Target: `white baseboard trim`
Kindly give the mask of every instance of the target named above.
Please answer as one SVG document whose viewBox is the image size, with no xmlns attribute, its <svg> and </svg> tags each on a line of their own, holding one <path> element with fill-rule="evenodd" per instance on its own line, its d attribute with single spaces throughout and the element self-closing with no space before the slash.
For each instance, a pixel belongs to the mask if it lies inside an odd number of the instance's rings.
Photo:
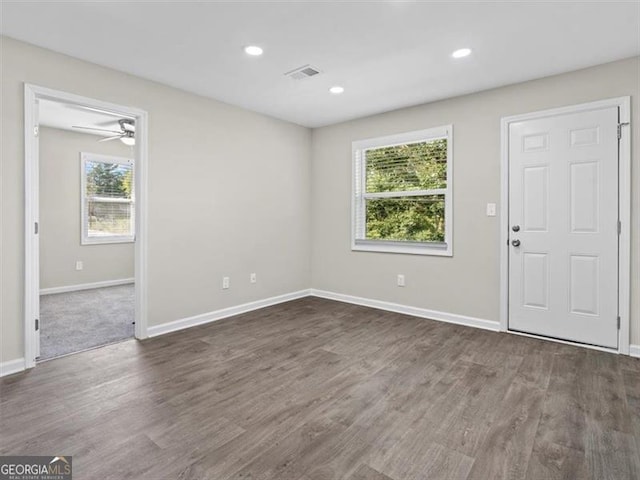
<svg viewBox="0 0 640 480">
<path fill-rule="evenodd" d="M 25 363 L 24 358 L 20 358 L 13 360 L 9 361 L 0 363 L 0 377 L 1 377 L 21 372 L 25 370 Z"/>
<path fill-rule="evenodd" d="M 46 295 L 62 293 L 108 287 L 130 284 L 135 282 L 135 278 L 128 278 L 124 279 L 120 279 L 104 281 L 82 284 L 40 289 L 40 295 Z"/>
<path fill-rule="evenodd" d="M 295 292 L 272 297 L 189 317 L 148 328 L 148 337 L 154 337 L 204 324 L 304 297 L 311 296 L 333 300 L 423 318 L 493 331 L 500 331 L 500 325 L 498 321 L 489 320 L 427 309 L 360 297 L 315 289 L 306 289 Z M 0 377 L 20 372 L 25 370 L 25 364 L 24 357 L 6 362 L 0 362 Z M 111 282 L 98 282 L 93 284 L 79 285 L 87 288 L 75 288 L 67 291 L 81 290 L 115 285 Z M 640 358 L 640 345 L 631 345 L 629 355 Z M 133 283 L 133 279 L 116 280 L 116 285 Z M 57 289 L 46 289 L 59 291 L 48 293 L 60 293 L 64 292 Z M 74 287 L 59 287 L 65 289 Z M 109 283 L 112 285 L 103 285 Z"/>
<path fill-rule="evenodd" d="M 208 323 L 226 318 L 270 306 L 301 298 L 306 297 L 310 295 L 310 289 L 290 293 L 272 297 L 239 305 L 218 310 L 158 325 L 148 327 L 148 337 L 154 337 L 176 331 Z"/>
<path fill-rule="evenodd" d="M 499 331 L 500 325 L 498 321 L 494 321 L 472 317 L 409 306 L 388 302 L 342 294 L 315 289 L 311 289 L 310 295 L 314 296 L 378 309 L 424 318 L 455 324 L 495 331 Z"/>
</svg>

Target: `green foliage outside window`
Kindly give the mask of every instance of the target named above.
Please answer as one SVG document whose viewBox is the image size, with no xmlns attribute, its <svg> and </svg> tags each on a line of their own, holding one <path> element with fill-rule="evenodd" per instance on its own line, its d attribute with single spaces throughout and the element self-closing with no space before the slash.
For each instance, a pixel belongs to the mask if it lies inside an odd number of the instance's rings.
<svg viewBox="0 0 640 480">
<path fill-rule="evenodd" d="M 87 196 L 109 197 L 120 198 L 131 198 L 132 190 L 132 170 L 130 166 L 126 166 L 114 163 L 94 162 L 86 162 L 86 181 Z"/>
<path fill-rule="evenodd" d="M 366 193 L 395 192 L 413 192 L 423 190 L 445 189 L 447 185 L 447 139 L 438 139 L 424 142 L 370 149 L 365 151 L 366 167 Z M 444 194 L 432 194 L 366 199 L 366 238 L 392 241 L 445 242 L 445 201 Z"/>
</svg>

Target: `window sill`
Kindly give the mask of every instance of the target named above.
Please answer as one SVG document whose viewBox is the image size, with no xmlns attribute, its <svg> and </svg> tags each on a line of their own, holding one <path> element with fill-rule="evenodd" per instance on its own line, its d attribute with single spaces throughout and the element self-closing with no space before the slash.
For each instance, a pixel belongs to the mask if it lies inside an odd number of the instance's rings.
<svg viewBox="0 0 640 480">
<path fill-rule="evenodd" d="M 90 245 L 119 244 L 124 243 L 135 243 L 135 238 L 131 237 L 95 237 L 93 238 L 83 238 L 81 241 L 81 245 L 85 246 Z"/>
<path fill-rule="evenodd" d="M 353 243 L 351 250 L 356 251 L 383 253 L 405 254 L 435 256 L 440 256 L 453 257 L 452 246 L 444 243 L 440 244 L 409 244 L 389 242 L 362 241 Z"/>
</svg>

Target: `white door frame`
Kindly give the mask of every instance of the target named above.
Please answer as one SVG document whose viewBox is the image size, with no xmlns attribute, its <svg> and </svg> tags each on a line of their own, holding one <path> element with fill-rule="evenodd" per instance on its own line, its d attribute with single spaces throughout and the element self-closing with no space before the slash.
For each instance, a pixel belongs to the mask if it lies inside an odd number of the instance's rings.
<svg viewBox="0 0 640 480">
<path fill-rule="evenodd" d="M 25 369 L 33 368 L 36 363 L 35 355 L 36 341 L 35 321 L 39 306 L 39 239 L 34 227 L 39 221 L 39 154 L 37 130 L 38 125 L 37 108 L 40 98 L 99 109 L 134 118 L 136 123 L 136 137 L 135 148 L 136 174 L 134 179 L 136 196 L 135 211 L 135 335 L 137 339 L 147 338 L 147 176 L 148 150 L 148 116 L 146 111 L 136 108 L 114 104 L 65 92 L 25 83 L 24 88 L 25 183 L 25 277 L 24 316 L 24 349 Z"/>
<path fill-rule="evenodd" d="M 619 107 L 619 124 L 623 124 L 621 131 L 622 135 L 619 145 L 619 218 L 621 225 L 618 256 L 619 270 L 618 307 L 620 322 L 618 349 L 614 350 L 600 347 L 584 346 L 628 355 L 630 343 L 630 291 L 631 269 L 630 262 L 631 236 L 631 164 L 630 97 L 626 96 L 535 112 L 505 117 L 501 118 L 501 186 L 500 253 L 500 331 L 514 333 L 508 330 L 509 310 L 509 190 L 509 127 L 510 123 L 613 107 Z"/>
</svg>

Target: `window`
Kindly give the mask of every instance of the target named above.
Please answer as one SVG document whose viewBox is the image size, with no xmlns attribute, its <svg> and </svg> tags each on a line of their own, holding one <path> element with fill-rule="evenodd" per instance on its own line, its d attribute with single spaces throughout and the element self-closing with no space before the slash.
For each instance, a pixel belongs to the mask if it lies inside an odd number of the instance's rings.
<svg viewBox="0 0 640 480">
<path fill-rule="evenodd" d="M 352 250 L 452 256 L 451 234 L 452 216 L 452 125 L 431 129 L 354 142 L 353 147 L 353 183 L 354 189 Z"/>
<path fill-rule="evenodd" d="M 83 245 L 92 244 L 133 242 L 135 230 L 134 215 L 135 211 L 134 172 L 134 162 L 130 159 L 86 153 L 81 153 L 81 212 L 82 236 L 81 241 Z"/>
</svg>

